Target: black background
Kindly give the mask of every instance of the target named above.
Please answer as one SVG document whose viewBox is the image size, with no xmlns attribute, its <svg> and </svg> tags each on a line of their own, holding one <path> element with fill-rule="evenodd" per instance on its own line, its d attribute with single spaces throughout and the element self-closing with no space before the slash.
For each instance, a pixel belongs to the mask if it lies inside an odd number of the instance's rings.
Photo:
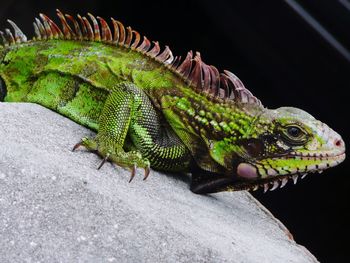
<svg viewBox="0 0 350 263">
<path fill-rule="evenodd" d="M 8 27 L 5 21 L 8 17 L 15 21 L 29 37 L 33 34 L 32 24 L 33 18 L 42 12 L 57 20 L 55 16 L 55 8 L 59 8 L 64 12 L 72 14 L 89 12 L 106 18 L 113 17 L 134 28 L 151 39 L 170 46 L 175 54 L 185 54 L 190 49 L 200 51 L 203 59 L 206 63 L 215 65 L 220 69 L 228 69 L 240 77 L 248 88 L 269 108 L 284 106 L 294 106 L 304 109 L 333 128 L 343 136 L 346 144 L 349 140 L 350 128 L 349 110 L 350 62 L 311 27 L 283 0 L 258 1 L 249 0 L 233 1 L 226 0 L 154 1 L 59 1 L 34 1 L 2 0 L 0 10 L 0 28 Z M 288 227 L 297 242 L 305 246 L 322 262 L 349 262 L 349 199 L 349 162 L 345 161 L 342 165 L 321 174 L 310 175 L 295 186 L 290 183 L 283 189 L 265 194 L 258 192 L 254 194 L 268 209 Z M 311 15 L 346 48 L 350 48 L 350 12 L 340 0 L 318 1 L 304 1 L 301 6 Z"/>
</svg>

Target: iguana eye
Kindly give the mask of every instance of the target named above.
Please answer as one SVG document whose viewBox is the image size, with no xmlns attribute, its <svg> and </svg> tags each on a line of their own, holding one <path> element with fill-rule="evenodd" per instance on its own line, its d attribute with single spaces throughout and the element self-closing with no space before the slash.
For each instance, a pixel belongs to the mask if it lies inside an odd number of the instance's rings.
<svg viewBox="0 0 350 263">
<path fill-rule="evenodd" d="M 295 125 L 291 125 L 284 128 L 281 134 L 285 142 L 291 145 L 303 145 L 307 140 L 307 134 L 299 127 Z"/>
<path fill-rule="evenodd" d="M 300 128 L 295 126 L 291 126 L 287 128 L 287 132 L 289 136 L 290 135 L 292 137 L 296 138 L 300 137 L 300 136 L 302 132 Z"/>
</svg>

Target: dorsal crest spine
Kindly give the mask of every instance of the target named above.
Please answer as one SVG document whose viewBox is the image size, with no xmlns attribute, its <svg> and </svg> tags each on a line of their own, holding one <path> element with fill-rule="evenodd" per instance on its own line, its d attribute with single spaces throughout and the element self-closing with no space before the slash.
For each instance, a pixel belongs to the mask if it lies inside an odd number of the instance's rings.
<svg viewBox="0 0 350 263">
<path fill-rule="evenodd" d="M 141 35 L 130 27 L 125 28 L 122 23 L 112 18 L 113 32 L 106 21 L 100 17 L 95 18 L 92 14 L 88 13 L 90 20 L 84 16 L 77 15 L 77 19 L 68 14 L 64 15 L 61 11 L 57 9 L 57 15 L 61 22 L 61 28 L 47 16 L 43 14 L 39 14 L 41 21 L 37 17 L 33 23 L 35 34 L 33 41 L 42 41 L 54 39 L 85 41 L 95 41 L 129 48 L 144 54 L 154 59 L 162 64 L 184 79 L 187 84 L 202 92 L 209 94 L 218 98 L 227 99 L 241 103 L 255 104 L 261 107 L 261 102 L 247 89 L 244 86 L 237 76 L 230 72 L 225 70 L 221 73 L 214 66 L 205 64 L 202 60 L 199 51 L 194 56 L 192 51 L 188 52 L 184 60 L 179 57 L 174 57 L 168 45 L 162 50 L 157 41 L 149 41 L 144 35 L 141 42 Z M 11 20 L 7 20 L 14 30 L 14 36 L 9 29 L 5 29 L 5 33 L 0 30 L 0 36 L 4 46 L 9 46 L 22 43 L 27 42 L 27 38 L 15 23 Z M 72 26 L 68 23 L 67 19 L 71 22 Z"/>
</svg>

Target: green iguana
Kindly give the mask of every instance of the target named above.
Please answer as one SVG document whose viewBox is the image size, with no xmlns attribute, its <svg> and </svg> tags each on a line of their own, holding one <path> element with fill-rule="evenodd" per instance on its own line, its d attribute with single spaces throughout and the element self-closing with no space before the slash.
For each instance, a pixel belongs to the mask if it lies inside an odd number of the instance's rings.
<svg viewBox="0 0 350 263">
<path fill-rule="evenodd" d="M 0 99 L 6 102 L 30 102 L 40 104 L 65 116 L 97 132 L 96 138 L 83 138 L 73 149 L 83 146 L 89 150 L 98 153 L 103 159 L 99 169 L 107 160 L 131 170 L 131 182 L 137 168 L 144 168 L 146 179 L 151 168 L 171 172 L 192 173 L 191 190 L 196 193 L 242 190 L 255 190 L 263 185 L 265 191 L 283 187 L 291 177 L 296 183 L 297 178 L 309 172 L 318 172 L 341 163 L 345 158 L 345 145 L 340 135 L 304 111 L 290 107 L 271 109 L 264 108 L 259 100 L 250 93 L 235 75 L 228 71 L 219 72 L 215 67 L 204 63 L 198 53 L 189 52 L 185 58 L 175 57 L 167 46 L 162 50 L 157 42 L 151 42 L 129 27 L 124 27 L 119 21 L 112 19 L 113 31 L 104 19 L 90 14 L 86 17 L 66 15 L 56 10 L 62 26 L 58 26 L 44 14 L 34 21 L 35 37 L 29 41 L 15 23 L 8 20 L 13 29 L 0 32 L 3 43 L 0 47 Z"/>
</svg>

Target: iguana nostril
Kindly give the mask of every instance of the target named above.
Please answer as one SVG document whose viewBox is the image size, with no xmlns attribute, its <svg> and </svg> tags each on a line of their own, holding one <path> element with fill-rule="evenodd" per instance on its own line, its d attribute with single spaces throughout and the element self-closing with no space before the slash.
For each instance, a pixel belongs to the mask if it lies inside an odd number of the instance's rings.
<svg viewBox="0 0 350 263">
<path fill-rule="evenodd" d="M 336 145 L 334 146 L 341 147 L 343 146 L 343 141 L 340 139 L 336 139 L 334 143 Z"/>
</svg>

